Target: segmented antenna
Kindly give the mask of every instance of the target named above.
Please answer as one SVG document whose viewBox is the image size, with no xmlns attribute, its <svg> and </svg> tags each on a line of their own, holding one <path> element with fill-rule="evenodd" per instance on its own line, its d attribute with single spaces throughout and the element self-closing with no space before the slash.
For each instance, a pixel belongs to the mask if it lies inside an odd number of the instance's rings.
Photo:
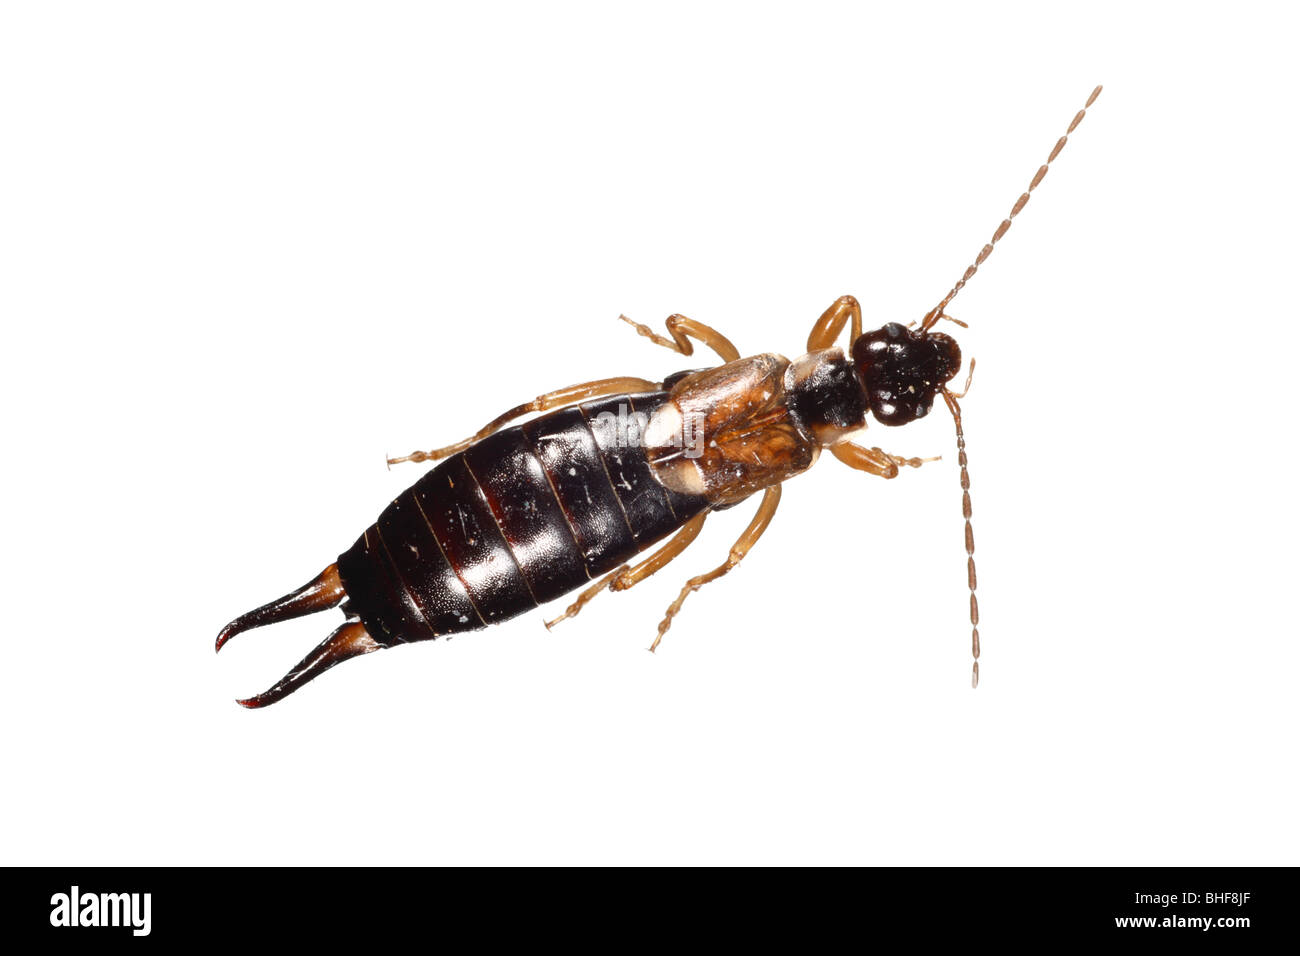
<svg viewBox="0 0 1300 956">
<path fill-rule="evenodd" d="M 1066 130 L 1066 134 L 1060 137 L 1044 164 L 1038 169 L 1027 189 L 1016 201 L 1007 217 L 998 226 L 989 242 L 985 244 L 973 263 L 944 298 L 923 320 L 921 329 L 926 332 L 943 317 L 944 310 L 973 276 L 992 252 L 995 244 L 1004 236 L 1011 226 L 1013 220 L 1023 209 L 1028 202 L 1031 194 L 1047 174 L 1049 165 L 1055 160 L 1065 146 L 1069 135 L 1077 128 L 1084 118 L 1087 108 L 1091 107 L 1102 91 L 1102 86 L 1098 85 L 1087 100 L 1083 109 L 1078 112 Z"/>
<path fill-rule="evenodd" d="M 970 619 L 972 627 L 972 688 L 978 687 L 979 673 L 980 639 L 978 629 L 979 615 L 976 593 L 977 581 L 974 557 L 974 541 L 971 521 L 972 509 L 969 491 L 970 485 L 967 456 L 958 397 L 945 388 L 942 393 L 955 422 L 962 494 L 962 512 L 965 522 L 965 546 L 968 557 L 968 582 L 970 593 Z M 971 377 L 974 369 L 972 361 Z M 965 387 L 969 388 L 969 378 Z"/>
<path fill-rule="evenodd" d="M 965 546 L 968 557 L 968 584 L 970 592 L 970 618 L 972 629 L 972 688 L 978 687 L 979 675 L 980 640 L 978 631 L 979 615 L 976 593 L 977 581 L 974 557 L 974 539 L 971 521 L 972 513 L 967 453 L 958 399 L 965 396 L 973 376 L 974 360 L 964 390 L 958 394 L 943 388 L 942 393 L 955 424 L 962 494 L 962 510 L 964 521 Z M 1007 218 L 1000 223 L 989 242 L 985 244 L 973 263 L 939 304 L 927 314 L 921 325 L 922 331 L 927 331 L 941 319 L 948 318 L 943 311 L 974 275 L 991 253 L 995 244 L 1006 234 L 1015 218 L 1027 204 L 1033 191 L 1045 178 L 1049 166 L 1058 156 L 1068 140 L 1068 135 L 1074 132 L 1102 91 L 1100 84 L 1092 92 L 1084 106 L 1075 116 L 1062 137 L 1057 142 L 1043 165 L 1037 170 L 1027 190 L 1017 199 Z"/>
</svg>

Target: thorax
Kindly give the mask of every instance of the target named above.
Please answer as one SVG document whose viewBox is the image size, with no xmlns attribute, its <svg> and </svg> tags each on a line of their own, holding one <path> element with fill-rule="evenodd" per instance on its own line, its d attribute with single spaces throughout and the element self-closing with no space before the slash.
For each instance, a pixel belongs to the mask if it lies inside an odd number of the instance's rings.
<svg viewBox="0 0 1300 956">
<path fill-rule="evenodd" d="M 650 418 L 643 438 L 655 478 L 667 488 L 685 494 L 703 494 L 716 506 L 731 504 L 807 470 L 815 462 L 822 446 L 835 443 L 865 424 L 865 402 L 853 376 L 852 367 L 838 348 L 808 354 L 793 361 L 769 352 L 691 374 L 675 384 L 668 399 Z"/>
</svg>

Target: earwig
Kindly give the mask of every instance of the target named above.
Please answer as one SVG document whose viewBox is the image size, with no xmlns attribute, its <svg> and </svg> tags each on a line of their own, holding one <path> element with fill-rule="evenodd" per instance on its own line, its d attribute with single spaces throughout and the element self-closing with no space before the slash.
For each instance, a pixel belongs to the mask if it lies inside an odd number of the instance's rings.
<svg viewBox="0 0 1300 956">
<path fill-rule="evenodd" d="M 389 460 L 389 464 L 436 461 L 437 465 L 391 503 L 351 548 L 300 589 L 236 618 L 218 634 L 216 650 L 243 631 L 341 606 L 347 620 L 272 688 L 238 703 L 254 708 L 273 704 L 340 662 L 381 649 L 483 628 L 584 588 L 548 628 L 575 615 L 602 591 L 630 589 L 676 559 L 695 540 L 708 516 L 759 495 L 758 510 L 722 564 L 687 581 L 658 626 L 651 650 L 656 649 L 689 595 L 738 566 L 776 515 L 783 482 L 810 469 L 824 449 L 853 469 L 889 479 L 936 458 L 902 457 L 853 442 L 871 415 L 881 426 L 899 426 L 926 416 L 940 395 L 955 422 L 972 630 L 972 688 L 979 684 L 980 641 L 968 459 L 959 401 L 970 389 L 974 359 L 962 393 L 947 388 L 963 366 L 956 340 L 932 328 L 942 319 L 967 327 L 944 311 L 992 254 L 1102 90 L 1098 85 L 971 265 L 916 328 L 890 323 L 864 334 L 859 303 L 843 295 L 812 326 L 804 355 L 792 361 L 772 352 L 744 358 L 726 335 L 676 313 L 665 320 L 668 338 L 622 315 L 641 335 L 684 356 L 694 355 L 694 339 L 716 352 L 723 365 L 676 373 L 661 381 L 629 377 L 602 379 L 547 393 L 502 414 L 462 442 Z M 849 352 L 834 345 L 848 325 Z M 662 546 L 634 564 L 631 559 L 662 541 Z"/>
</svg>

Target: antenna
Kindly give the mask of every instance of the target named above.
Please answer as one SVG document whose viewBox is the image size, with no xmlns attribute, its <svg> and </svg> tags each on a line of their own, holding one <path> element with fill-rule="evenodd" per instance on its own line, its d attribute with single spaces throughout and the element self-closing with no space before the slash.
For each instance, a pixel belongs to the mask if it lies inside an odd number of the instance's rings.
<svg viewBox="0 0 1300 956">
<path fill-rule="evenodd" d="M 979 615 L 976 593 L 977 581 L 974 553 L 974 539 L 971 521 L 972 513 L 967 455 L 959 399 L 965 396 L 973 376 L 974 364 L 973 359 L 963 392 L 954 393 L 943 387 L 942 394 L 955 423 L 962 493 L 962 512 L 965 524 L 964 538 L 968 561 L 968 584 L 970 592 L 970 620 L 972 628 L 972 688 L 978 687 L 979 679 L 980 640 L 978 631 Z M 1009 230 L 1013 220 L 1026 206 L 1034 189 L 1043 181 L 1050 165 L 1062 151 L 1071 133 L 1077 128 L 1102 91 L 1100 84 L 1094 90 L 1055 145 L 1044 164 L 1037 170 L 1027 189 L 1015 202 L 1008 215 L 996 229 L 989 242 L 985 244 L 973 263 L 939 304 L 925 316 L 921 326 L 922 332 L 927 331 L 942 319 L 950 319 L 943 311 L 973 276 L 993 251 L 994 246 Z"/>
<path fill-rule="evenodd" d="M 972 511 L 969 489 L 970 485 L 966 448 L 958 399 L 966 394 L 974 369 L 973 361 L 964 391 L 958 395 L 944 388 L 942 394 L 955 422 L 962 491 L 962 511 L 965 522 L 965 546 L 968 557 L 968 584 L 970 592 L 970 618 L 972 629 L 972 688 L 978 688 L 979 676 L 980 639 L 978 629 L 979 615 L 976 594 L 977 581 L 974 557 L 974 539 L 971 521 Z"/>
<path fill-rule="evenodd" d="M 1043 165 L 1039 167 L 1025 192 L 1018 198 L 1007 216 L 996 229 L 989 242 L 985 244 L 974 261 L 939 304 L 925 316 L 921 326 L 922 331 L 927 331 L 944 317 L 944 310 L 973 276 L 993 251 L 994 246 L 1008 231 L 1014 218 L 1020 213 L 1028 202 L 1031 194 L 1046 176 L 1049 166 L 1057 157 L 1065 146 L 1069 135 L 1077 128 L 1084 118 L 1087 108 L 1091 107 L 1102 91 L 1102 86 L 1098 85 L 1088 98 L 1083 109 L 1079 110 L 1063 135 L 1057 142 Z"/>
</svg>

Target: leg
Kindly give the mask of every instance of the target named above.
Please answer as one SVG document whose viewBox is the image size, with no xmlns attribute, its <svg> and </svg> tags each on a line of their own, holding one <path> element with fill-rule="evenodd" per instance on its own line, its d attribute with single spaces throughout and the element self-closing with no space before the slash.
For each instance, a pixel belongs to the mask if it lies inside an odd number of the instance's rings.
<svg viewBox="0 0 1300 956">
<path fill-rule="evenodd" d="M 876 447 L 868 449 L 847 441 L 830 446 L 831 452 L 837 459 L 855 469 L 889 479 L 896 478 L 902 465 L 918 468 L 925 462 L 939 460 L 939 458 L 905 458 L 888 454 Z"/>
<path fill-rule="evenodd" d="M 694 337 L 711 348 L 726 362 L 736 361 L 740 356 L 738 349 L 723 335 L 714 329 L 680 314 L 673 314 L 666 319 L 665 324 L 672 339 L 665 338 L 655 333 L 648 327 L 632 320 L 625 315 L 620 315 L 620 319 L 630 324 L 643 336 L 650 338 L 653 342 L 687 356 L 693 355 L 694 348 L 687 336 Z"/>
<path fill-rule="evenodd" d="M 567 608 L 563 614 L 545 624 L 548 630 L 558 623 L 579 613 L 583 606 L 603 590 L 623 591 L 630 588 L 659 570 L 683 552 L 688 545 L 697 537 L 704 524 L 706 513 L 693 518 L 665 545 L 649 557 L 634 566 L 622 565 L 582 592 L 572 605 Z"/>
<path fill-rule="evenodd" d="M 406 456 L 388 459 L 388 465 L 409 461 L 418 462 L 437 460 L 464 450 L 476 442 L 492 434 L 511 421 L 532 413 L 545 411 L 594 397 L 625 392 L 653 391 L 661 387 L 660 383 L 633 377 L 621 377 L 579 384 L 539 396 L 531 401 L 512 408 L 489 423 L 472 436 L 454 444 L 429 451 L 417 451 Z"/>
<path fill-rule="evenodd" d="M 861 306 L 853 296 L 846 295 L 839 298 L 824 312 L 810 332 L 807 343 L 808 352 L 817 351 L 832 347 L 847 322 L 851 320 L 850 333 L 850 344 L 862 334 Z"/>
<path fill-rule="evenodd" d="M 781 485 L 776 485 L 766 489 L 764 496 L 752 521 L 733 546 L 726 561 L 721 565 L 709 572 L 692 578 L 684 585 L 678 597 L 668 609 L 658 628 L 658 633 L 650 648 L 652 652 L 656 650 L 665 632 L 669 629 L 673 618 L 680 610 L 687 596 L 704 585 L 726 574 L 740 562 L 769 525 L 774 515 L 781 496 Z"/>
<path fill-rule="evenodd" d="M 968 375 L 961 393 L 949 393 L 954 399 L 962 399 L 967 395 L 973 379 L 973 375 L 975 368 L 975 360 L 973 356 L 970 362 Z"/>
</svg>

